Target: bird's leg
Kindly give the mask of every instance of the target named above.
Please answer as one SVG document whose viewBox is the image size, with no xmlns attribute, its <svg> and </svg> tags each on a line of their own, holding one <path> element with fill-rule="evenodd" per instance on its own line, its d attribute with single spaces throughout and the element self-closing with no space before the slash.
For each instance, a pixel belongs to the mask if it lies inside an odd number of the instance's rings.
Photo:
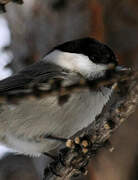
<svg viewBox="0 0 138 180">
<path fill-rule="evenodd" d="M 61 142 L 66 143 L 67 139 L 65 138 L 58 137 L 51 135 L 45 135 L 44 138 L 52 140 L 56 140 Z"/>
</svg>

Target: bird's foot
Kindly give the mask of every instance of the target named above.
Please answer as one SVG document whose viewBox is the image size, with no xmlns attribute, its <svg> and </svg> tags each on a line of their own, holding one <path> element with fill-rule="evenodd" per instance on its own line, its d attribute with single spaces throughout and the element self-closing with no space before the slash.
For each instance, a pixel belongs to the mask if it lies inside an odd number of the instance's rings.
<svg viewBox="0 0 138 180">
<path fill-rule="evenodd" d="M 47 135 L 44 136 L 45 139 L 54 140 L 65 143 L 67 140 L 66 138 L 59 137 L 47 134 Z"/>
<path fill-rule="evenodd" d="M 80 137 L 75 137 L 74 139 L 70 139 L 59 137 L 58 137 L 51 135 L 45 135 L 45 137 L 43 137 L 47 139 L 59 141 L 66 144 L 66 147 L 72 150 L 78 150 L 76 151 L 80 150 L 79 151 L 81 150 L 84 154 L 88 152 L 88 150 L 91 146 L 92 144 L 89 136 L 87 135 Z"/>
<path fill-rule="evenodd" d="M 76 137 L 73 139 L 68 139 L 66 142 L 66 147 L 70 148 L 72 151 L 78 151 L 76 152 L 86 154 L 90 151 L 88 150 L 91 149 L 92 144 L 91 140 L 89 136 L 86 135 L 81 137 Z"/>
</svg>

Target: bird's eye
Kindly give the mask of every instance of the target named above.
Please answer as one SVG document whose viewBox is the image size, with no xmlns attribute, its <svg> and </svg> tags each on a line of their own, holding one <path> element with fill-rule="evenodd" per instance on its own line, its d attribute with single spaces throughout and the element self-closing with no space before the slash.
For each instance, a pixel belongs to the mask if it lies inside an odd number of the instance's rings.
<svg viewBox="0 0 138 180">
<path fill-rule="evenodd" d="M 108 54 L 106 54 L 106 58 L 109 58 L 111 56 Z"/>
</svg>

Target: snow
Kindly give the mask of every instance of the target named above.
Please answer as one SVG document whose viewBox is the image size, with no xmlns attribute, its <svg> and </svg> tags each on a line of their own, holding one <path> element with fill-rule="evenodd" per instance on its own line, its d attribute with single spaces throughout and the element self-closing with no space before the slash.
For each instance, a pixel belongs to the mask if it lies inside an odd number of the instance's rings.
<svg viewBox="0 0 138 180">
<path fill-rule="evenodd" d="M 1 16 L 0 17 L 0 80 L 5 78 L 11 75 L 12 73 L 12 71 L 8 68 L 4 68 L 7 64 L 11 62 L 12 56 L 12 55 L 9 51 L 8 53 L 3 51 L 3 49 L 4 47 L 9 45 L 11 40 L 10 33 L 8 26 L 8 24 L 5 18 Z"/>
<path fill-rule="evenodd" d="M 8 24 L 6 20 L 3 16 L 0 16 L 0 80 L 1 80 L 11 75 L 12 73 L 12 72 L 9 68 L 5 68 L 6 65 L 11 62 L 12 58 L 12 54 L 11 52 L 7 52 L 3 51 L 3 48 L 6 46 L 10 45 L 11 40 L 11 36 L 10 31 L 8 27 Z M 14 151 L 2 145 L 0 145 L 0 158 L 2 158 L 5 154 L 5 153 L 9 152 L 13 152 Z"/>
</svg>

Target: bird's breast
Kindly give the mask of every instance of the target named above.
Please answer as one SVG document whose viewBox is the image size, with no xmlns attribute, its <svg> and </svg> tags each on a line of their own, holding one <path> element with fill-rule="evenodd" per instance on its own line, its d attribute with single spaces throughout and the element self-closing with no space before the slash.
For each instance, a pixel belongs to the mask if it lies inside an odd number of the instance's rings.
<svg viewBox="0 0 138 180">
<path fill-rule="evenodd" d="M 35 155 L 36 156 L 41 154 L 41 152 L 47 152 L 54 148 L 58 147 L 59 143 L 57 141 L 53 141 L 43 138 L 46 135 L 53 135 L 59 137 L 67 138 L 71 136 L 94 121 L 96 116 L 102 111 L 103 107 L 109 99 L 111 94 L 111 89 L 104 88 L 100 91 L 91 91 L 87 90 L 81 93 L 76 93 L 72 94 L 67 103 L 61 106 L 59 106 L 58 102 L 56 97 L 46 97 L 42 99 L 26 100 L 22 101 L 19 105 L 15 106 L 10 106 L 6 105 L 2 106 L 3 110 L 0 114 L 0 141 L 10 147 L 16 150 L 25 154 Z"/>
<path fill-rule="evenodd" d="M 101 112 L 103 107 L 109 99 L 112 90 L 103 87 L 102 91 L 95 91 L 91 92 L 87 90 L 81 93 L 75 93 L 69 98 L 68 102 L 61 106 L 59 106 L 58 102 L 56 97 L 46 97 L 43 99 L 29 100 L 25 100 L 17 106 L 11 107 L 5 105 L 5 110 L 0 115 L 0 124 L 5 123 L 7 130 L 19 136 L 26 136 L 31 139 L 34 135 L 35 136 L 47 134 L 52 134 L 58 136 L 68 137 L 72 135 L 79 130 L 87 126 L 94 121 L 96 116 Z"/>
</svg>

